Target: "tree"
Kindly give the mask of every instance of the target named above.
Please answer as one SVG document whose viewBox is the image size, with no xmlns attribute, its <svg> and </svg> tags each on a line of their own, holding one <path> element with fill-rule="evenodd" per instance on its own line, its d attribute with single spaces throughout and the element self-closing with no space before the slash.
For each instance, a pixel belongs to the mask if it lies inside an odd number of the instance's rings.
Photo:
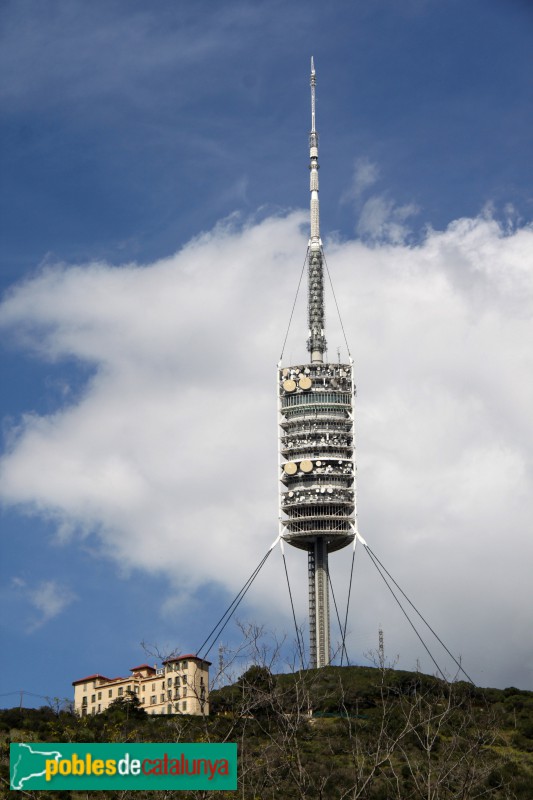
<svg viewBox="0 0 533 800">
<path fill-rule="evenodd" d="M 274 675 L 276 665 L 270 657 L 254 664 L 232 686 L 222 690 L 226 712 L 232 719 L 226 731 L 227 740 L 239 740 L 240 797 L 298 798 L 302 800 L 472 800 L 479 797 L 505 799 L 513 796 L 508 787 L 508 772 L 497 748 L 503 741 L 497 716 L 481 690 L 464 683 L 444 681 L 428 675 L 398 671 L 382 664 L 376 668 L 344 668 L 336 667 Z M 258 644 L 261 633 L 255 630 L 252 646 L 255 653 L 265 652 Z"/>
<path fill-rule="evenodd" d="M 103 713 L 105 715 L 116 720 L 125 720 L 137 718 L 142 718 L 146 717 L 146 713 L 138 697 L 138 695 L 130 690 L 127 690 L 125 695 L 114 700 Z"/>
</svg>

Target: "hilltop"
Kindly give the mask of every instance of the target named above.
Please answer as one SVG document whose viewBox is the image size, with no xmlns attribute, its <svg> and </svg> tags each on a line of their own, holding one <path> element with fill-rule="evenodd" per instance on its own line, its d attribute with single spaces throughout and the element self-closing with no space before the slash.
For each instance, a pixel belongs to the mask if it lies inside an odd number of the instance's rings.
<svg viewBox="0 0 533 800">
<path fill-rule="evenodd" d="M 332 667 L 289 674 L 272 674 L 266 667 L 254 666 L 247 670 L 236 683 L 211 692 L 211 717 L 204 719 L 198 717 L 146 715 L 135 703 L 122 703 L 99 716 L 80 718 L 67 711 L 16 709 L 0 711 L 0 734 L 2 738 L 2 782 L 8 780 L 8 741 L 88 742 L 119 741 L 238 741 L 240 789 L 226 797 L 322 800 L 349 798 L 364 800 L 447 800 L 483 798 L 530 800 L 533 795 L 533 692 L 516 689 L 481 689 L 464 682 L 448 683 L 421 673 L 366 667 Z M 100 792 L 101 799 L 128 797 L 126 792 Z M 184 798 L 220 796 L 216 793 L 179 793 Z M 45 798 L 59 793 L 42 792 L 31 795 Z M 18 794 L 7 791 L 4 796 L 16 800 Z M 134 792 L 133 799 L 141 800 L 144 792 Z M 72 798 L 82 798 L 81 793 L 71 792 Z"/>
</svg>

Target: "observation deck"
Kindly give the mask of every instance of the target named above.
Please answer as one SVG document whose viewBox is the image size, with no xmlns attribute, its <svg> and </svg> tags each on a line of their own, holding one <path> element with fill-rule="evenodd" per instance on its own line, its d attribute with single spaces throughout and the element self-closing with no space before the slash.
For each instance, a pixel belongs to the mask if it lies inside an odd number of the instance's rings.
<svg viewBox="0 0 533 800">
<path fill-rule="evenodd" d="M 329 552 L 341 549 L 353 541 L 355 519 L 353 405 L 354 390 L 351 364 L 314 363 L 287 367 L 278 370 L 278 384 L 280 439 L 280 496 L 281 522 L 284 529 L 283 538 L 293 546 L 306 550 L 313 546 L 317 536 L 325 540 Z"/>
</svg>

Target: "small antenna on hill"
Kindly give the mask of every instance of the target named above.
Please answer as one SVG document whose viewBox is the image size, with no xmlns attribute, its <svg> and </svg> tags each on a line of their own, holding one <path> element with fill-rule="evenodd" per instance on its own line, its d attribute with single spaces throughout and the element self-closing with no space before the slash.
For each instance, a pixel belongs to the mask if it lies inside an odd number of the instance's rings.
<svg viewBox="0 0 533 800">
<path fill-rule="evenodd" d="M 380 622 L 378 633 L 378 656 L 380 668 L 383 670 L 385 666 L 384 637 L 383 630 Z"/>
<path fill-rule="evenodd" d="M 224 646 L 222 642 L 221 643 L 220 641 L 218 650 L 219 662 L 219 686 L 221 683 L 224 666 Z"/>
</svg>

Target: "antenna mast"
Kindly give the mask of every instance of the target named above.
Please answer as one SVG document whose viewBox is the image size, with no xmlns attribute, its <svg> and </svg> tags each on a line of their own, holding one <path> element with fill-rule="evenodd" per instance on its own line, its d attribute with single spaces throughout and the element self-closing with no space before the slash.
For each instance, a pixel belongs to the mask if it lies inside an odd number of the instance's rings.
<svg viewBox="0 0 533 800">
<path fill-rule="evenodd" d="M 322 363 L 327 344 L 324 333 L 325 326 L 324 317 L 324 290 L 322 242 L 320 238 L 318 159 L 318 134 L 316 130 L 316 100 L 315 96 L 316 76 L 313 57 L 311 60 L 311 73 L 310 77 L 311 95 L 311 131 L 309 136 L 310 158 L 310 237 L 308 251 L 308 323 L 309 331 L 307 348 L 311 354 L 311 363 Z"/>
</svg>

